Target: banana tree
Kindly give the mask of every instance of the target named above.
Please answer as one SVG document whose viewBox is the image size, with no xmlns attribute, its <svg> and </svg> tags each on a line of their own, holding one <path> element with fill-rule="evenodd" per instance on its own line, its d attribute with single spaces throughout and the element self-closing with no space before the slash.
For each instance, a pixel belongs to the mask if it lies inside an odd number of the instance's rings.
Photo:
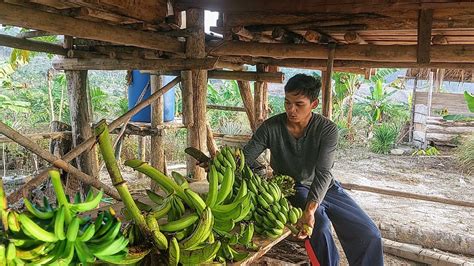
<svg viewBox="0 0 474 266">
<path fill-rule="evenodd" d="M 370 95 L 364 98 L 362 104 L 365 105 L 365 110 L 368 115 L 370 124 L 373 125 L 377 123 L 381 123 L 383 121 L 385 113 L 389 110 L 391 104 L 389 101 L 389 97 L 395 93 L 396 91 L 387 92 L 383 86 L 382 80 L 376 80 L 375 86 L 370 88 Z"/>
</svg>

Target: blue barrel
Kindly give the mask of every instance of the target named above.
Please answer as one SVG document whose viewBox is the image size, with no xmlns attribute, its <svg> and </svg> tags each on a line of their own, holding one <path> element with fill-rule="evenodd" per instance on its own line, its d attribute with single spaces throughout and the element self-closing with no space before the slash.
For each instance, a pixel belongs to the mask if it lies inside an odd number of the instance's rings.
<svg viewBox="0 0 474 266">
<path fill-rule="evenodd" d="M 143 99 L 147 99 L 150 95 L 151 89 L 149 81 L 150 81 L 150 74 L 146 73 L 142 73 L 138 70 L 132 70 L 132 81 L 128 89 L 128 108 L 130 109 L 134 107 L 146 85 L 146 91 Z M 174 120 L 175 110 L 175 88 L 173 88 L 164 94 L 164 107 L 163 118 L 165 122 L 169 122 Z M 131 118 L 131 121 L 136 122 L 142 122 L 151 123 L 151 107 L 147 106 Z M 175 77 L 169 76 L 164 76 L 163 83 L 166 84 Z"/>
</svg>

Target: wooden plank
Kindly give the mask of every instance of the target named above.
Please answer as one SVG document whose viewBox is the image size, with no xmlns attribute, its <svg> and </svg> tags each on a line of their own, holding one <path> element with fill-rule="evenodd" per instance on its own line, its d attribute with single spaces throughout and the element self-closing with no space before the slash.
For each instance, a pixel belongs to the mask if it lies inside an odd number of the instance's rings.
<svg viewBox="0 0 474 266">
<path fill-rule="evenodd" d="M 426 10 L 420 10 L 419 12 L 417 40 L 417 63 L 429 63 L 430 61 L 431 34 L 432 29 L 433 9 L 428 9 Z"/>
<path fill-rule="evenodd" d="M 253 81 L 264 82 L 279 83 L 283 83 L 284 78 L 284 74 L 282 72 L 266 73 L 259 72 L 239 71 L 232 71 L 214 70 L 208 72 L 208 78 L 213 79 L 237 80 L 244 81 Z"/>
<path fill-rule="evenodd" d="M 121 27 L 77 19 L 66 16 L 55 14 L 15 5 L 4 3 L 0 3 L 0 23 L 9 25 L 46 31 L 56 34 L 70 35 L 71 36 L 104 41 L 120 44 L 173 52 L 181 53 L 185 50 L 183 44 L 174 38 L 151 32 L 129 29 Z"/>
<path fill-rule="evenodd" d="M 410 244 L 402 243 L 387 239 L 383 238 L 383 249 L 384 253 L 392 254 L 398 257 L 409 259 L 409 260 L 424 263 L 430 265 L 441 265 L 448 266 L 463 265 L 467 265 L 469 262 L 460 258 L 440 253 L 435 251 Z"/>
<path fill-rule="evenodd" d="M 324 45 L 314 44 L 302 44 L 254 43 L 238 41 L 221 41 L 219 42 L 209 42 L 209 54 L 216 56 L 241 56 L 264 57 L 287 58 L 318 59 L 327 59 L 327 50 Z M 372 45 L 341 45 L 337 47 L 337 52 L 335 56 L 335 60 L 360 60 L 386 62 L 389 58 L 396 62 L 416 62 L 417 45 L 394 45 L 390 46 Z M 474 53 L 474 45 L 435 45 L 431 47 L 431 61 L 436 62 L 471 62 L 470 56 Z"/>
<path fill-rule="evenodd" d="M 74 17 L 82 19 L 96 18 L 97 19 L 112 22 L 118 24 L 125 24 L 140 23 L 140 20 L 121 15 L 115 13 L 107 12 L 90 8 L 86 7 L 83 7 L 76 9 L 72 14 Z"/>
<path fill-rule="evenodd" d="M 132 69 L 163 71 L 187 70 L 194 69 L 210 69 L 214 68 L 217 62 L 218 58 L 187 59 L 120 59 L 98 58 L 89 58 L 85 59 L 71 58 L 59 58 L 54 60 L 53 61 L 53 67 L 58 70 L 134 70 Z"/>
<path fill-rule="evenodd" d="M 55 35 L 50 33 L 43 31 L 34 30 L 32 31 L 21 32 L 15 36 L 18 38 L 22 38 L 25 39 L 32 38 L 48 36 Z"/>
</svg>

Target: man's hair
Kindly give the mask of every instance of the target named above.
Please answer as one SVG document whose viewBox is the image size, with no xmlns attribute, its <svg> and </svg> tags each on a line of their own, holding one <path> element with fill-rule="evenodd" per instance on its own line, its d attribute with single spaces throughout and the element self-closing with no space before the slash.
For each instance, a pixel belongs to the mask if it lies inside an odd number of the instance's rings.
<svg viewBox="0 0 474 266">
<path fill-rule="evenodd" d="M 288 80 L 284 88 L 286 94 L 287 93 L 292 92 L 296 92 L 298 95 L 301 94 L 309 98 L 311 102 L 315 101 L 318 97 L 321 89 L 321 80 L 319 76 L 314 77 L 304 74 L 297 74 Z"/>
</svg>

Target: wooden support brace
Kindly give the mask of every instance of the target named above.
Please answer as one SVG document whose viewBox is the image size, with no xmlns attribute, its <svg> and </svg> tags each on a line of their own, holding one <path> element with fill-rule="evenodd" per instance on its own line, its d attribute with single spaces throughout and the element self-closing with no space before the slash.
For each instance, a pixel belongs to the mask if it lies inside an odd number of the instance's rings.
<svg viewBox="0 0 474 266">
<path fill-rule="evenodd" d="M 0 45 L 3 46 L 19 49 L 54 54 L 66 56 L 68 51 L 68 50 L 59 45 L 47 43 L 39 41 L 32 40 L 28 40 L 21 38 L 0 34 Z"/>
</svg>

